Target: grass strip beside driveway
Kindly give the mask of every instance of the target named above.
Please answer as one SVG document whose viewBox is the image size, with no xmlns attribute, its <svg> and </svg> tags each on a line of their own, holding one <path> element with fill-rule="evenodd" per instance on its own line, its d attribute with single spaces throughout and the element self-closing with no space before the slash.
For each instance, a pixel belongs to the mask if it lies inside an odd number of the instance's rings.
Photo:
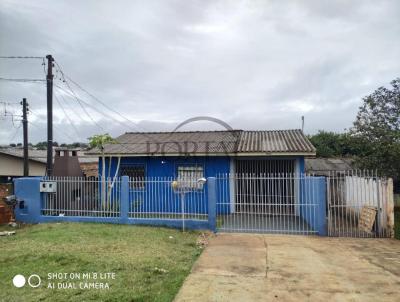
<svg viewBox="0 0 400 302">
<path fill-rule="evenodd" d="M 196 245 L 196 241 L 199 234 L 195 232 L 182 232 L 174 229 L 155 227 L 82 223 L 57 223 L 26 226 L 22 228 L 9 229 L 2 226 L 1 230 L 16 230 L 16 235 L 5 237 L 0 237 L 0 301 L 172 301 L 195 261 L 201 252 L 201 248 Z M 82 280 L 76 279 L 48 280 L 48 273 L 80 273 L 82 278 L 82 273 L 115 273 L 115 279 L 107 280 Z M 21 274 L 27 277 L 35 273 L 40 276 L 42 283 L 38 288 L 32 288 L 26 284 L 23 288 L 16 288 L 11 281 L 16 274 Z M 79 287 L 81 282 L 87 282 L 108 283 L 110 289 L 83 289 Z M 58 289 L 59 282 L 66 286 L 70 283 L 74 283 L 77 289 Z M 52 289 L 47 288 L 49 283 L 53 283 L 56 288 Z"/>
</svg>

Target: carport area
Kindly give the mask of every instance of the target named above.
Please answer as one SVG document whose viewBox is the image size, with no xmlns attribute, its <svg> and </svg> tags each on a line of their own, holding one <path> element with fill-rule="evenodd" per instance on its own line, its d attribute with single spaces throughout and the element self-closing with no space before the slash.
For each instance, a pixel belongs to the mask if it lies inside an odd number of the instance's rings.
<svg viewBox="0 0 400 302">
<path fill-rule="evenodd" d="M 214 236 L 194 267 L 177 296 L 175 301 L 340 301 L 400 301 L 400 241 L 391 239 L 372 239 L 334 238 L 311 236 L 244 234 L 232 234 L 222 233 Z"/>
<path fill-rule="evenodd" d="M 284 215 L 247 214 L 237 213 L 221 216 L 221 221 L 218 225 L 219 229 L 225 232 L 259 233 L 299 234 L 312 234 L 316 233 L 305 220 L 298 216 L 290 215 L 282 216 Z"/>
</svg>

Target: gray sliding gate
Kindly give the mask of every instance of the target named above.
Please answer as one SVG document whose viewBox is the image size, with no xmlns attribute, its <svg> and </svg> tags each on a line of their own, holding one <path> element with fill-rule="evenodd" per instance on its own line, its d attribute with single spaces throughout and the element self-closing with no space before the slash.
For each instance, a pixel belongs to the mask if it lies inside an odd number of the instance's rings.
<svg viewBox="0 0 400 302">
<path fill-rule="evenodd" d="M 318 232 L 319 226 L 320 210 L 319 206 L 321 199 L 325 200 L 320 191 L 324 184 L 320 182 L 321 178 L 314 178 L 307 175 L 297 175 L 293 173 L 284 173 L 268 174 L 264 173 L 248 174 L 224 174 L 217 177 L 218 190 L 217 203 L 217 230 L 227 232 L 245 232 L 268 233 L 297 234 L 314 234 Z"/>
</svg>

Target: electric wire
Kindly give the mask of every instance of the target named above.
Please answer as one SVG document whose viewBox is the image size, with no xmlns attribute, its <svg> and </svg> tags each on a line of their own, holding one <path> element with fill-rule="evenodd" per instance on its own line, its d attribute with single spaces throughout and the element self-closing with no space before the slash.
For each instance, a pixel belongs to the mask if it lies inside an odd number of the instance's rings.
<svg viewBox="0 0 400 302">
<path fill-rule="evenodd" d="M 11 142 L 14 140 L 18 133 L 22 125 L 22 123 L 20 123 L 20 124 L 16 129 L 16 130 L 12 136 L 11 139 L 8 140 Z"/>
<path fill-rule="evenodd" d="M 43 59 L 46 57 L 34 56 L 0 56 L 0 59 Z"/>
<path fill-rule="evenodd" d="M 68 84 L 68 80 L 69 81 L 84 92 L 89 96 L 102 105 L 108 110 L 116 114 L 125 120 L 130 123 L 136 128 L 140 128 L 138 125 L 114 109 L 106 104 L 106 103 L 102 101 L 87 90 L 84 88 L 79 84 L 64 73 L 61 67 L 56 60 L 55 63 L 59 70 L 65 83 Z"/>
<path fill-rule="evenodd" d="M 96 121 L 90 114 L 83 105 L 81 101 L 78 97 L 74 91 L 70 86 L 68 83 L 69 82 L 64 81 L 65 84 L 71 93 L 72 95 L 78 103 L 84 112 L 90 119 L 95 125 L 103 131 L 105 131 L 105 129 L 97 122 Z M 62 75 L 64 74 L 60 71 L 60 72 Z"/>
<path fill-rule="evenodd" d="M 76 139 L 62 129 L 57 126 L 54 123 L 53 126 L 59 133 L 56 133 L 59 137 L 60 133 L 65 135 L 67 137 L 73 141 L 77 140 Z M 30 111 L 36 118 L 40 119 L 40 118 L 39 114 L 34 111 L 31 108 Z M 28 123 L 30 123 L 34 124 L 33 122 L 29 120 Z M 43 128 L 46 128 L 44 125 Z"/>
<path fill-rule="evenodd" d="M 46 80 L 42 79 L 37 79 L 21 78 L 8 78 L 0 77 L 0 80 L 4 81 L 19 82 L 46 82 Z"/>
<path fill-rule="evenodd" d="M 56 100 L 63 112 L 65 116 L 69 122 L 71 126 L 75 131 L 77 135 L 78 138 L 80 138 L 80 134 L 78 130 L 74 124 L 69 116 L 61 103 L 61 102 L 58 98 L 56 94 L 54 94 L 54 96 Z"/>
</svg>

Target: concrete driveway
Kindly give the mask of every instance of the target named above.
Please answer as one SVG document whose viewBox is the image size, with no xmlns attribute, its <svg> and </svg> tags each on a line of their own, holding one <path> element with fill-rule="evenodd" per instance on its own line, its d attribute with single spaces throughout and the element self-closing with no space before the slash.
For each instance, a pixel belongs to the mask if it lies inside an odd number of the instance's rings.
<svg viewBox="0 0 400 302">
<path fill-rule="evenodd" d="M 177 296 L 175 301 L 400 301 L 400 240 L 383 239 L 325 238 L 327 237 L 242 234 L 219 234 L 212 238 L 209 245 L 196 263 Z"/>
</svg>

